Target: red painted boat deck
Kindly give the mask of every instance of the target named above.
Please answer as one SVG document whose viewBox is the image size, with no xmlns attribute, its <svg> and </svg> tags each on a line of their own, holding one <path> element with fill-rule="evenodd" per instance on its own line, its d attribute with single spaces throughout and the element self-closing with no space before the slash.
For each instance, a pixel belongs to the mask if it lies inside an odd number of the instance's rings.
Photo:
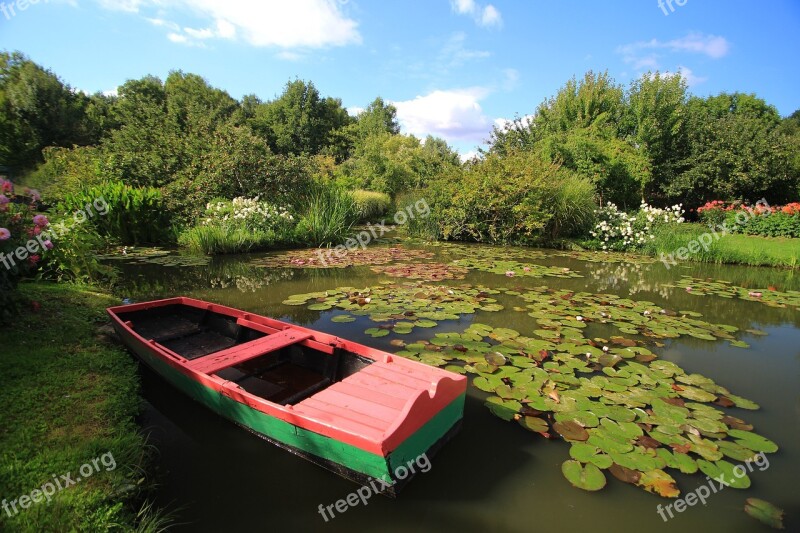
<svg viewBox="0 0 800 533">
<path fill-rule="evenodd" d="M 294 412 L 306 414 L 321 421 L 330 421 L 345 430 L 378 440 L 384 437 L 403 417 L 403 411 L 407 409 L 418 396 L 434 386 L 439 377 L 432 373 L 421 373 L 419 368 L 411 369 L 395 362 L 386 362 L 376 361 L 359 372 L 336 383 L 294 406 Z"/>
</svg>

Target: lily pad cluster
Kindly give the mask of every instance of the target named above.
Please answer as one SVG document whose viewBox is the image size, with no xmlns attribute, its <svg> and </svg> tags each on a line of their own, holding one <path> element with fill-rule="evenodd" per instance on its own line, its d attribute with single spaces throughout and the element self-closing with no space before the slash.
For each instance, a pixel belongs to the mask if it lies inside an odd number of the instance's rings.
<svg viewBox="0 0 800 533">
<path fill-rule="evenodd" d="M 402 263 L 404 264 L 384 265 L 379 265 L 371 267 L 372 271 L 392 277 L 415 279 L 419 279 L 429 281 L 435 281 L 455 279 L 464 279 L 465 275 L 470 271 L 466 268 L 451 264 L 435 263 L 418 263 L 414 264 Z"/>
<path fill-rule="evenodd" d="M 570 458 L 562 467 L 563 474 L 574 486 L 587 490 L 600 490 L 607 482 L 607 474 L 664 497 L 676 497 L 681 493 L 669 470 L 691 474 L 699 472 L 717 478 L 723 477 L 729 487 L 745 489 L 751 484 L 747 475 L 735 476 L 735 463 L 752 459 L 759 453 L 771 453 L 779 449 L 775 443 L 753 432 L 752 425 L 721 410 L 718 406 L 757 409 L 759 405 L 735 395 L 705 376 L 687 373 L 674 363 L 657 359 L 637 343 L 615 343 L 598 338 L 585 346 L 524 336 L 511 329 L 474 324 L 462 333 L 440 333 L 430 340 L 403 345 L 400 355 L 475 376 L 472 383 L 477 388 L 489 393 L 486 404 L 493 414 L 507 421 L 515 421 L 528 430 L 548 438 L 559 437 L 570 443 Z"/>
<path fill-rule="evenodd" d="M 727 281 L 720 280 L 702 279 L 685 276 L 671 286 L 684 289 L 687 293 L 700 296 L 709 294 L 725 298 L 736 298 L 744 300 L 755 301 L 774 307 L 791 307 L 800 308 L 800 291 L 779 291 L 774 287 L 768 287 L 764 289 L 752 289 L 734 285 Z"/>
<path fill-rule="evenodd" d="M 115 248 L 112 252 L 106 254 L 98 255 L 98 259 L 105 260 L 122 260 L 136 264 L 156 264 L 168 267 L 181 267 L 204 266 L 210 264 L 210 258 L 206 256 L 190 255 L 186 255 L 156 247 L 126 247 Z"/>
<path fill-rule="evenodd" d="M 343 268 L 357 266 L 386 264 L 400 261 L 419 260 L 424 260 L 432 258 L 434 254 L 428 251 L 417 249 L 409 249 L 398 246 L 391 247 L 372 247 L 364 249 L 359 248 L 351 251 L 340 251 L 318 248 L 285 252 L 254 260 L 253 265 L 263 267 L 286 268 Z"/>
<path fill-rule="evenodd" d="M 739 330 L 734 326 L 722 324 L 713 324 L 700 319 L 701 313 L 689 311 L 675 311 L 663 308 L 651 302 L 628 299 L 611 294 L 597 294 L 553 289 L 546 287 L 536 287 L 520 295 L 528 304 L 524 310 L 541 326 L 534 332 L 537 336 L 547 339 L 579 340 L 583 338 L 583 330 L 591 323 L 612 325 L 625 335 L 641 335 L 655 339 L 677 338 L 687 336 L 710 341 L 721 339 L 728 340 L 731 345 L 744 348 L 749 346 L 733 336 Z"/>
<path fill-rule="evenodd" d="M 554 255 L 562 257 L 567 257 L 585 262 L 609 264 L 652 264 L 657 262 L 656 257 L 646 256 L 637 254 L 609 251 L 611 252 L 600 252 L 594 251 L 582 250 L 580 251 L 570 251 L 560 252 Z"/>
<path fill-rule="evenodd" d="M 456 265 L 470 269 L 499 274 L 503 274 L 509 277 L 530 277 L 537 278 L 546 277 L 571 278 L 582 277 L 580 274 L 568 268 L 546 266 L 530 263 L 523 263 L 513 260 L 498 260 L 490 258 L 471 257 L 452 261 Z"/>
<path fill-rule="evenodd" d="M 368 329 L 366 333 L 374 337 L 383 337 L 392 332 L 399 334 L 408 334 L 415 328 L 433 328 L 442 320 L 458 320 L 460 316 L 475 313 L 478 309 L 486 311 L 498 311 L 504 308 L 491 296 L 499 291 L 480 286 L 465 285 L 457 286 L 432 285 L 420 282 L 404 282 L 359 289 L 351 287 L 341 287 L 328 291 L 294 295 L 282 303 L 289 305 L 308 305 L 308 309 L 322 311 L 336 309 L 346 311 L 347 315 L 337 315 L 331 319 L 340 322 L 352 321 L 354 316 L 367 316 L 380 326 Z"/>
</svg>

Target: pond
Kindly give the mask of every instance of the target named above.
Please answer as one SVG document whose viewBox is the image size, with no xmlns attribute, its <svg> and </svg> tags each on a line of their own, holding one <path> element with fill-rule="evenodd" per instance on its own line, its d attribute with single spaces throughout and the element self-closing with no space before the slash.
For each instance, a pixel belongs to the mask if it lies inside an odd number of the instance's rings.
<svg viewBox="0 0 800 533">
<path fill-rule="evenodd" d="M 177 255 L 120 261 L 119 297 L 139 301 L 182 294 L 290 321 L 392 352 L 422 357 L 427 362 L 442 363 L 441 354 L 419 349 L 439 334 L 472 331 L 494 332 L 498 339 L 516 337 L 573 347 L 582 330 L 597 350 L 610 345 L 609 355 L 630 346 L 614 336 L 634 339 L 638 361 L 647 365 L 654 357 L 677 364 L 688 374 L 702 374 L 730 391 L 729 407 L 715 407 L 780 446 L 748 474 L 752 486 L 745 490 L 727 487 L 709 495 L 705 504 L 689 507 L 665 522 L 657 508 L 675 502 L 622 482 L 606 472 L 606 487 L 593 493 L 573 487 L 562 473 L 562 464 L 570 458 L 570 444 L 555 434 L 549 440 L 493 413 L 483 404 L 490 394 L 470 384 L 462 430 L 432 461 L 432 468 L 409 484 L 395 501 L 378 496 L 326 522 L 317 510 L 353 493 L 357 486 L 267 443 L 220 418 L 165 385 L 159 378 L 143 368 L 144 426 L 158 450 L 158 503 L 178 510 L 179 531 L 260 530 L 399 531 L 528 531 L 532 530 L 667 531 L 740 531 L 769 530 L 743 513 L 745 499 L 756 496 L 785 509 L 787 529 L 797 528 L 800 499 L 796 477 L 800 470 L 800 315 L 797 310 L 800 280 L 788 271 L 686 263 L 669 269 L 653 260 L 481 245 L 407 243 L 370 246 L 376 253 L 346 268 L 301 268 L 302 257 L 290 253 L 291 269 L 278 266 L 288 256 L 276 252 L 187 262 Z M 394 285 L 391 291 L 431 290 L 430 285 L 479 287 L 485 299 L 474 313 L 458 309 L 455 316 L 396 331 L 383 329 L 366 314 L 335 323 L 331 318 L 353 314 L 334 305 L 357 290 Z M 669 468 L 682 497 L 710 482 L 702 472 L 688 475 Z M 637 314 L 601 320 L 596 314 L 610 302 Z M 427 264 L 423 270 L 410 266 L 375 272 L 369 262 Z M 388 276 L 395 274 L 464 277 L 428 282 Z M 724 280 L 741 289 L 733 299 L 716 280 Z M 609 366 L 608 379 L 632 379 Z M 732 403 L 751 407 L 742 397 L 761 405 L 759 410 L 742 409 Z M 562 332 L 561 339 L 541 340 L 553 329 Z M 681 395 L 701 391 L 682 382 Z M 776 294 L 790 299 L 786 305 L 772 303 Z M 652 318 L 646 308 L 666 310 Z M 487 363 L 470 363 L 485 371 Z M 426 283 L 411 288 L 402 283 Z M 686 334 L 670 335 L 675 328 Z"/>
</svg>

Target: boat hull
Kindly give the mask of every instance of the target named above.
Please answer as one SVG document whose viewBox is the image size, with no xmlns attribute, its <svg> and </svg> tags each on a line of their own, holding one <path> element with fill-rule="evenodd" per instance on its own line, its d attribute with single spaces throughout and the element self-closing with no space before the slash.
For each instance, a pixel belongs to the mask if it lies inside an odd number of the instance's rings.
<svg viewBox="0 0 800 533">
<path fill-rule="evenodd" d="M 140 360 L 172 386 L 216 413 L 271 443 L 359 484 L 376 486 L 383 495 L 394 496 L 417 473 L 412 465 L 424 458 L 428 460 L 449 440 L 457 433 L 461 426 L 465 394 L 460 394 L 392 450 L 385 453 L 376 453 L 303 427 L 288 420 L 273 416 L 228 395 L 225 390 L 205 384 L 184 367 L 160 353 L 116 320 L 114 325 L 124 344 L 130 348 Z"/>
</svg>

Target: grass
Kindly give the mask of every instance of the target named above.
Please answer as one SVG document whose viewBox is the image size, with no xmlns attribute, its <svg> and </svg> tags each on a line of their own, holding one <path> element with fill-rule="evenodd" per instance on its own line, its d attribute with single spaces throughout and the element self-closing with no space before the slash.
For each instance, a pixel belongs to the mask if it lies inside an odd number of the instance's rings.
<svg viewBox="0 0 800 533">
<path fill-rule="evenodd" d="M 800 239 L 782 238 L 774 238 L 737 234 L 720 235 L 718 240 L 712 235 L 712 241 L 707 251 L 702 248 L 696 253 L 688 253 L 688 260 L 711 263 L 725 263 L 758 266 L 784 267 L 794 269 L 800 267 Z M 699 224 L 683 224 L 660 227 L 655 234 L 656 238 L 647 245 L 644 252 L 661 258 L 661 254 L 676 254 L 681 247 L 688 247 L 690 242 L 699 240 L 703 234 L 710 233 L 709 227 Z"/>
<path fill-rule="evenodd" d="M 356 190 L 351 192 L 359 222 L 375 221 L 381 218 L 387 213 L 391 206 L 391 198 L 387 194 L 378 192 L 362 190 Z"/>
<path fill-rule="evenodd" d="M 179 238 L 179 244 L 196 253 L 200 253 L 209 255 L 243 253 L 265 250 L 274 247 L 280 242 L 274 232 L 252 231 L 241 228 L 231 228 L 215 225 L 201 226 L 192 228 L 182 233 Z"/>
<path fill-rule="evenodd" d="M 139 408 L 138 381 L 135 362 L 127 352 L 98 335 L 96 328 L 107 321 L 103 308 L 118 302 L 111 297 L 77 286 L 37 282 L 20 284 L 20 296 L 27 301 L 13 323 L 0 327 L 2 354 L 0 362 L 0 497 L 8 500 L 9 511 L 0 510 L 0 531 L 97 531 L 115 528 L 130 531 L 162 531 L 169 519 L 143 501 L 148 484 L 143 473 L 148 458 L 148 447 L 134 420 Z M 54 494 L 50 502 L 41 501 L 23 509 L 16 502 L 17 515 L 9 503 L 67 473 L 75 481 L 82 466 L 100 457 L 106 459 L 92 474 Z"/>
</svg>

